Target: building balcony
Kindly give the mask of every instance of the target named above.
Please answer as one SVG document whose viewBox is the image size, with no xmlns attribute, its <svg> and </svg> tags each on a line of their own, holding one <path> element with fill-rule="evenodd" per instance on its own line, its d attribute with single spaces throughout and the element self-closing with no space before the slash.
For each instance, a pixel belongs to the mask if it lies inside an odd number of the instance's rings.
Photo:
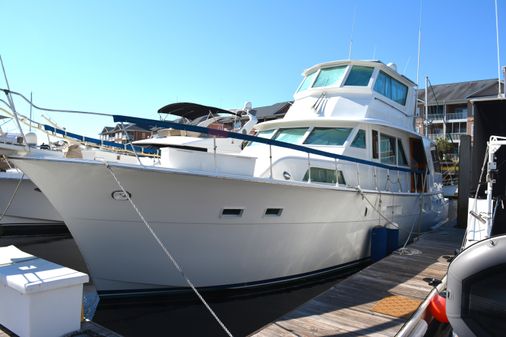
<svg viewBox="0 0 506 337">
<path fill-rule="evenodd" d="M 461 120 L 466 120 L 467 118 L 467 112 L 458 112 L 454 113 L 447 113 L 446 116 L 446 121 Z M 437 122 L 438 121 L 443 122 L 445 119 L 445 114 L 441 113 L 442 114 L 437 113 L 439 114 L 428 114 L 428 119 L 433 122 Z"/>
<path fill-rule="evenodd" d="M 446 138 L 453 141 L 460 142 L 460 137 L 461 135 L 465 135 L 468 133 L 462 132 L 454 132 L 452 133 L 446 133 L 446 135 L 443 133 L 436 133 L 428 134 L 428 138 L 435 141 L 438 138 Z"/>
</svg>

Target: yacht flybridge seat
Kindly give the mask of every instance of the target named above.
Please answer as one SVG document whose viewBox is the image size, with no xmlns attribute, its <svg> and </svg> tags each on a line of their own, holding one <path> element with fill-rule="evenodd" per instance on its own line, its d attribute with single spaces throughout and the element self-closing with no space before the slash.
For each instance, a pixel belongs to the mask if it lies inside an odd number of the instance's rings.
<svg viewBox="0 0 506 337">
<path fill-rule="evenodd" d="M 170 128 L 203 134 L 209 136 L 176 144 L 207 149 L 200 151 L 170 147 L 176 143 L 157 144 L 163 148 L 160 160 L 150 164 L 109 162 L 63 158 L 36 158 L 29 154 L 15 156 L 11 160 L 35 182 L 62 215 L 88 266 L 100 296 L 188 289 L 188 285 L 175 268 L 159 268 L 171 264 L 162 248 L 157 246 L 141 218 L 147 222 L 197 288 L 233 288 L 272 285 L 344 269 L 364 262 L 370 255 L 371 232 L 373 227 L 391 225 L 399 229 L 399 241 L 404 242 L 412 231 L 423 231 L 446 219 L 448 206 L 440 190 L 441 176 L 431 154 L 435 149 L 430 141 L 415 132 L 413 122 L 416 100 L 416 84 L 379 61 L 357 61 L 347 60 L 317 64 L 304 72 L 304 79 L 294 95 L 294 102 L 283 119 L 261 123 L 255 126 L 257 136 L 209 128 L 212 123 L 196 125 L 119 116 L 114 117 L 115 122 L 131 122 L 144 127 Z M 135 208 L 118 191 L 130 196 Z M 223 145 L 230 146 L 230 151 L 219 152 Z M 177 196 L 168 192 L 178 190 Z M 243 141 L 249 142 L 241 149 Z M 86 209 L 75 205 L 87 205 Z"/>
</svg>

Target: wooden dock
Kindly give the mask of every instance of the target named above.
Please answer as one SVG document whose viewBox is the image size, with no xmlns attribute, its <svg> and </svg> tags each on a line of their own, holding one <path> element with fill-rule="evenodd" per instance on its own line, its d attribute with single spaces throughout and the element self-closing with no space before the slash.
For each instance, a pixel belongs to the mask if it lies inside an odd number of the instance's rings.
<svg viewBox="0 0 506 337">
<path fill-rule="evenodd" d="M 365 336 L 385 337 L 397 335 L 413 313 L 434 288 L 424 279 L 433 278 L 440 280 L 445 276 L 449 264 L 448 260 L 460 246 L 464 231 L 448 225 L 423 235 L 414 243 L 408 246 L 412 252 L 419 253 L 411 255 L 401 255 L 393 254 L 340 282 L 327 291 L 292 311 L 266 327 L 256 332 L 253 337 L 340 336 L 346 337 Z"/>
</svg>

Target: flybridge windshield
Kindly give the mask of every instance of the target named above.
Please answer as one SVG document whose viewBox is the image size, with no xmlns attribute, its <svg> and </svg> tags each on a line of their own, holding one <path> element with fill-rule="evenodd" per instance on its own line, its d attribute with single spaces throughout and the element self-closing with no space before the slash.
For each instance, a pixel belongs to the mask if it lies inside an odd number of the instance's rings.
<svg viewBox="0 0 506 337">
<path fill-rule="evenodd" d="M 347 65 L 339 66 L 319 69 L 316 71 L 311 73 L 305 77 L 297 92 L 301 92 L 311 88 L 334 86 L 340 87 L 344 82 L 344 86 L 368 86 L 374 70 L 374 68 L 372 67 L 353 65 L 347 75 L 348 64 Z"/>
</svg>

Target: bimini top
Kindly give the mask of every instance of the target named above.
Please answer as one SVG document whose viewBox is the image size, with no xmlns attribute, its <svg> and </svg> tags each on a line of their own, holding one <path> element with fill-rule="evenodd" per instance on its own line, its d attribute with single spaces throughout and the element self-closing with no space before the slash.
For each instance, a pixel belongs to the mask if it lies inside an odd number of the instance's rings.
<svg viewBox="0 0 506 337">
<path fill-rule="evenodd" d="M 179 103 L 175 103 L 169 104 L 159 109 L 157 113 L 169 114 L 174 115 L 185 118 L 189 120 L 194 120 L 198 118 L 203 116 L 207 116 L 211 115 L 216 116 L 219 114 L 223 114 L 236 115 L 236 114 L 230 111 L 215 107 L 202 105 L 200 104 L 188 102 L 183 102 Z"/>
</svg>

